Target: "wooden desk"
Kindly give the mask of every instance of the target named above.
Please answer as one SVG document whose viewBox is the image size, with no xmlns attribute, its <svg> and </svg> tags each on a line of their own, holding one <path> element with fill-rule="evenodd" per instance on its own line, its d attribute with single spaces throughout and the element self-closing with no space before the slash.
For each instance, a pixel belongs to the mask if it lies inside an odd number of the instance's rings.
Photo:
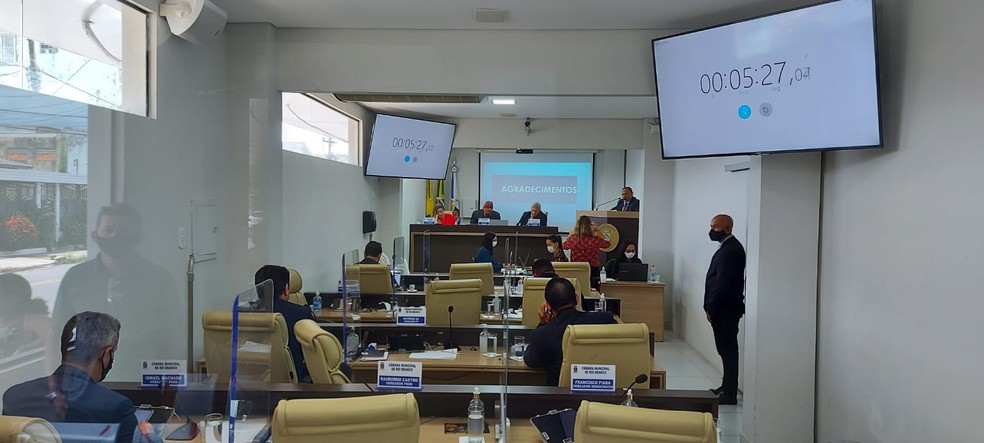
<svg viewBox="0 0 984 443">
<path fill-rule="evenodd" d="M 428 360 L 412 359 L 405 353 L 389 355 L 388 361 L 410 361 L 423 363 L 423 384 L 484 385 L 503 384 L 504 363 L 508 361 L 509 372 L 508 377 L 509 385 L 530 386 L 544 386 L 546 382 L 546 373 L 542 370 L 527 367 L 524 362 L 502 357 L 485 357 L 475 350 L 463 349 L 454 360 Z M 355 380 L 376 380 L 377 374 L 378 362 L 368 362 L 356 361 L 351 364 Z M 666 374 L 663 368 L 653 361 L 650 377 L 650 389 L 666 389 Z"/>
<path fill-rule="evenodd" d="M 445 434 L 445 423 L 466 423 L 465 417 L 421 417 L 419 436 L 419 442 L 440 442 L 457 443 L 462 436 L 467 436 L 467 434 Z M 508 442 L 525 443 L 541 443 L 542 439 L 536 429 L 530 422 L 528 418 L 510 418 L 510 426 L 508 437 Z M 494 416 L 486 409 L 487 422 L 490 433 L 484 435 L 486 443 L 494 442 Z"/>
<path fill-rule="evenodd" d="M 662 342 L 664 338 L 664 310 L 665 284 L 661 283 L 633 282 L 623 282 L 612 281 L 600 284 L 600 290 L 608 296 L 620 298 L 622 304 L 621 315 L 622 320 L 627 323 L 646 323 L 651 333 L 655 334 L 655 340 Z"/>
<path fill-rule="evenodd" d="M 411 224 L 409 228 L 410 238 L 410 272 L 424 272 L 424 250 L 425 236 L 430 241 L 430 262 L 427 272 L 449 272 L 451 263 L 473 263 L 473 257 L 481 244 L 482 236 L 487 232 L 494 232 L 500 237 L 499 242 L 500 246 L 493 249 L 493 255 L 496 260 L 502 263 L 506 262 L 504 240 L 510 237 L 513 251 L 517 252 L 516 256 L 525 261 L 527 265 L 537 258 L 548 256 L 543 241 L 551 235 L 559 233 L 557 227 L 495 226 L 463 225 L 453 226 Z M 511 220 L 514 224 L 517 220 Z"/>
</svg>

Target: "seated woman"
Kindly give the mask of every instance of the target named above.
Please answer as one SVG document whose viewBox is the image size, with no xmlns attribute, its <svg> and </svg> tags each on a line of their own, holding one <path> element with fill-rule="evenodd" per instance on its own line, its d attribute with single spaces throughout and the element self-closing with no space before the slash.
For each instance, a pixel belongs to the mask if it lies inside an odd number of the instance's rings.
<svg viewBox="0 0 984 443">
<path fill-rule="evenodd" d="M 620 265 L 627 263 L 637 263 L 641 264 L 642 262 L 638 255 L 638 249 L 636 241 L 627 241 L 622 254 L 618 258 L 614 260 L 611 271 L 610 276 L 616 278 L 618 277 L 620 270 Z"/>
<path fill-rule="evenodd" d="M 452 213 L 454 221 L 453 225 L 460 225 L 461 223 L 461 218 L 460 211 L 458 207 L 454 207 L 452 211 Z"/>
<path fill-rule="evenodd" d="M 497 244 L 496 234 L 488 231 L 483 237 L 482 244 L 474 257 L 474 263 L 491 263 L 493 267 L 493 271 L 496 273 L 500 273 L 503 265 L 495 260 L 492 253 L 493 249 Z"/>
<path fill-rule="evenodd" d="M 456 224 L 455 218 L 452 214 L 445 212 L 444 207 L 440 205 L 436 205 L 434 209 L 433 217 L 434 217 L 437 224 L 450 226 Z"/>
<path fill-rule="evenodd" d="M 550 253 L 550 260 L 556 262 L 567 262 L 568 259 L 564 252 L 561 237 L 556 234 L 552 234 L 546 240 L 546 245 L 548 253 Z"/>
</svg>

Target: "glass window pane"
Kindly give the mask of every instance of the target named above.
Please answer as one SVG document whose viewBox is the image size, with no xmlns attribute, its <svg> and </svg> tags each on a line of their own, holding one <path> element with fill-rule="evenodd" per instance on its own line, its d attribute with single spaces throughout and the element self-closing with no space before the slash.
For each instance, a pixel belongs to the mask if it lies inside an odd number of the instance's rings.
<svg viewBox="0 0 984 443">
<path fill-rule="evenodd" d="M 282 98 L 283 108 L 282 141 L 284 150 L 354 165 L 361 166 L 361 152 L 358 135 L 360 130 L 360 121 L 338 111 L 324 103 L 307 95 L 298 93 L 283 93 Z"/>
</svg>

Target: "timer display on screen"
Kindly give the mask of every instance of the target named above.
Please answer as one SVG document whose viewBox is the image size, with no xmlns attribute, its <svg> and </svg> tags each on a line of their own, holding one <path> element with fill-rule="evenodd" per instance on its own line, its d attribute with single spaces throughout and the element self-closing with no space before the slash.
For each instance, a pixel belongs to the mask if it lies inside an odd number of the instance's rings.
<svg viewBox="0 0 984 443">
<path fill-rule="evenodd" d="M 456 125 L 451 124 L 379 114 L 374 123 L 368 161 L 366 167 L 366 175 L 409 178 L 443 179 L 445 176 Z"/>
<path fill-rule="evenodd" d="M 674 158 L 873 146 L 881 145 L 872 0 L 841 0 L 756 19 L 654 40 L 653 51 L 661 134 L 664 157 Z"/>
</svg>

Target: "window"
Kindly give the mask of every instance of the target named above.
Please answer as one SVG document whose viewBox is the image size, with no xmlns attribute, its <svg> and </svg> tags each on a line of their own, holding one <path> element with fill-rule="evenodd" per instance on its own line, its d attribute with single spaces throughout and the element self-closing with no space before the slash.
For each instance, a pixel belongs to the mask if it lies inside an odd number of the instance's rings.
<svg viewBox="0 0 984 443">
<path fill-rule="evenodd" d="M 350 116 L 307 94 L 295 93 L 282 93 L 282 144 L 283 150 L 358 166 L 362 165 L 360 136 L 361 132 L 361 121 Z"/>
<path fill-rule="evenodd" d="M 0 0 L 0 85 L 8 86 L 143 116 L 148 115 L 149 92 L 148 85 L 148 30 L 147 13 L 122 1 Z"/>
</svg>

